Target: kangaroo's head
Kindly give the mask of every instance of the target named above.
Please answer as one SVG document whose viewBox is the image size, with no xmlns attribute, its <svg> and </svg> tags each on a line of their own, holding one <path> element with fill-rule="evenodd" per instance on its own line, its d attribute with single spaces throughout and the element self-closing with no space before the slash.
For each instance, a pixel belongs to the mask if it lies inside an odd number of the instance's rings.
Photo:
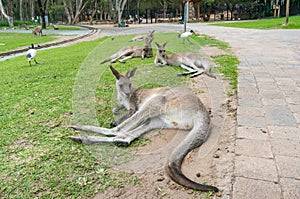
<svg viewBox="0 0 300 199">
<path fill-rule="evenodd" d="M 152 37 L 153 39 L 154 35 L 153 35 L 155 31 L 156 30 L 152 30 L 151 32 L 150 30 L 150 33 L 148 37 Z"/>
<path fill-rule="evenodd" d="M 153 57 L 153 52 L 151 42 L 152 44 L 153 38 L 154 37 L 146 37 L 145 39 L 146 41 L 143 49 L 144 53 L 143 51 L 145 57 Z"/>
<path fill-rule="evenodd" d="M 165 47 L 167 43 L 168 42 L 166 42 L 161 45 L 156 42 L 155 43 L 157 47 L 157 55 L 158 55 L 164 58 L 165 56 Z"/>
<path fill-rule="evenodd" d="M 116 78 L 116 88 L 119 96 L 123 98 L 121 99 L 128 99 L 132 93 L 133 93 L 134 89 L 132 86 L 132 84 L 130 78 L 133 77 L 137 69 L 136 67 L 127 72 L 125 75 L 120 74 L 118 71 L 111 66 L 110 67 L 110 68 L 113 74 Z"/>
</svg>

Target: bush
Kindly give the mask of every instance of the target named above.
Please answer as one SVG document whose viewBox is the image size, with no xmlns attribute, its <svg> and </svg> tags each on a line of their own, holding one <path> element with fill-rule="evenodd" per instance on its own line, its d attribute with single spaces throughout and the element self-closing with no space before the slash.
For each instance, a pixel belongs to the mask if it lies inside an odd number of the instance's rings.
<svg viewBox="0 0 300 199">
<path fill-rule="evenodd" d="M 31 25 L 36 25 L 36 23 L 32 21 L 28 21 L 14 20 L 14 26 L 16 27 L 20 27 L 18 26 L 22 24 Z M 0 27 L 9 27 L 8 21 L 6 20 L 0 20 Z"/>
</svg>

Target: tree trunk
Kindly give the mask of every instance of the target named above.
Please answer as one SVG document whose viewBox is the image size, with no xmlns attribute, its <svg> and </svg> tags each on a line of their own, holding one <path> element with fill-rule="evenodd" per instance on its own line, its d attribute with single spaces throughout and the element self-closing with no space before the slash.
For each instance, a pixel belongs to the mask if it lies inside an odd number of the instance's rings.
<svg viewBox="0 0 300 199">
<path fill-rule="evenodd" d="M 288 25 L 289 19 L 289 12 L 290 4 L 290 0 L 287 0 L 286 5 L 286 20 L 285 25 Z"/>
<path fill-rule="evenodd" d="M 2 14 L 8 21 L 10 27 L 13 27 L 14 26 L 13 22 L 13 18 L 7 15 L 4 9 L 3 5 L 2 0 L 0 0 L 0 9 Z"/>
<path fill-rule="evenodd" d="M 23 1 L 21 0 L 19 2 L 19 10 L 20 20 L 23 21 Z"/>
<path fill-rule="evenodd" d="M 42 23 L 42 29 L 46 29 L 45 13 L 46 3 L 47 5 L 47 0 L 44 0 L 44 4 L 43 5 L 41 0 L 38 0 L 38 3 L 40 15 Z"/>
<path fill-rule="evenodd" d="M 66 3 L 65 0 L 63 0 L 63 3 L 66 15 L 67 15 L 67 24 L 71 24 L 72 20 L 72 18 L 70 12 Z"/>
<path fill-rule="evenodd" d="M 83 4 L 83 0 L 76 0 L 76 10 L 75 17 L 73 19 L 72 24 L 75 24 L 79 22 L 79 17 L 81 13 L 86 6 L 89 2 L 88 0 Z"/>
<path fill-rule="evenodd" d="M 33 18 L 35 17 L 35 13 L 34 4 L 34 0 L 30 0 L 30 4 L 29 2 L 30 6 L 30 17 Z"/>
<path fill-rule="evenodd" d="M 167 16 L 167 6 L 168 8 L 167 2 L 168 1 L 164 0 L 163 9 L 163 18 L 166 18 Z"/>
<path fill-rule="evenodd" d="M 117 21 L 120 26 L 122 14 L 127 1 L 128 0 L 116 0 L 116 4 L 117 18 L 118 21 Z"/>
<path fill-rule="evenodd" d="M 91 15 L 90 24 L 91 26 L 93 23 L 92 24 L 93 20 L 93 19 L 95 15 L 97 12 L 97 10 L 98 0 L 95 0 L 95 2 L 93 10 Z"/>
</svg>

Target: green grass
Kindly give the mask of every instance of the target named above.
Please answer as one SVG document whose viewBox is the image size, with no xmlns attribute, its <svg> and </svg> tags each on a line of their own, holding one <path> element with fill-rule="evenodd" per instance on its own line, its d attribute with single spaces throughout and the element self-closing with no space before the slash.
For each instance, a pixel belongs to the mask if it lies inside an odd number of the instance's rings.
<svg viewBox="0 0 300 199">
<path fill-rule="evenodd" d="M 283 25 L 285 22 L 285 17 L 280 18 L 268 19 L 259 20 L 249 21 L 242 21 L 230 23 L 218 23 L 212 24 L 210 25 L 229 27 L 242 28 L 261 29 L 299 29 L 300 27 L 300 16 L 293 16 L 289 17 L 289 22 L 287 26 Z"/>
<path fill-rule="evenodd" d="M 34 36 L 32 35 L 34 34 L 22 33 L 14 33 L 0 32 L 0 43 L 5 45 L 0 45 L 0 53 L 9 51 L 14 50 L 20 47 L 27 47 L 31 45 L 32 43 L 34 44 L 38 44 L 55 40 L 56 39 L 58 38 L 54 37 L 57 35 L 49 35 L 40 37 Z"/>
<path fill-rule="evenodd" d="M 87 56 L 101 41 L 86 42 L 68 47 L 47 50 L 38 52 L 38 60 L 40 64 L 30 67 L 23 56 L 18 57 L 1 62 L 0 73 L 1 73 L 0 88 L 3 92 L 0 104 L 0 143 L 1 147 L 0 156 L 0 176 L 1 180 L 0 193 L 0 198 L 32 198 L 36 197 L 51 198 L 85 198 L 93 196 L 97 192 L 104 189 L 108 186 L 120 186 L 129 179 L 116 177 L 107 172 L 107 166 L 96 159 L 86 147 L 72 142 L 66 137 L 74 133 L 67 127 L 73 113 L 72 103 L 73 89 L 77 73 L 82 63 Z"/>
<path fill-rule="evenodd" d="M 236 94 L 237 93 L 238 77 L 238 75 L 237 70 L 238 70 L 237 66 L 239 63 L 239 61 L 234 55 L 230 54 L 226 54 L 222 55 L 214 56 L 212 57 L 214 61 L 214 62 L 218 64 L 219 66 L 217 69 L 218 71 L 224 75 L 224 77 L 230 81 L 229 84 Z M 228 91 L 229 93 L 231 92 L 229 91 Z"/>
<path fill-rule="evenodd" d="M 67 136 L 79 134 L 67 128 L 70 123 L 109 126 L 110 121 L 114 118 L 111 111 L 115 104 L 115 80 L 108 68 L 108 64 L 99 65 L 99 62 L 122 47 L 132 36 L 121 36 L 113 40 L 105 38 L 89 42 L 85 42 L 62 48 L 57 48 L 39 51 L 37 57 L 39 64 L 34 64 L 30 67 L 24 56 L 15 57 L 0 63 L 0 89 L 2 93 L 0 104 L 0 198 L 87 198 L 92 197 L 98 192 L 111 187 L 121 187 L 129 183 L 138 185 L 139 181 L 136 177 L 125 172 L 112 172 L 110 168 L 133 157 L 136 146 L 147 144 L 148 140 L 137 141 L 132 147 L 127 148 L 110 145 L 100 145 L 89 146 L 75 143 L 69 140 Z M 126 64 L 116 63 L 112 65 L 123 73 L 133 67 L 138 67 L 138 71 L 132 79 L 134 86 L 139 87 L 170 86 L 177 86 L 186 85 L 189 78 L 177 77 L 179 67 L 155 67 L 153 63 L 154 58 L 142 60 L 138 58 L 130 60 Z M 186 45 L 182 44 L 182 40 L 175 40 L 177 33 L 165 33 L 154 36 L 158 44 L 168 40 L 167 52 L 197 51 L 202 44 Z M 223 67 L 230 65 L 235 58 L 229 56 L 218 63 Z M 142 43 L 126 43 L 127 45 L 141 45 Z M 205 45 L 210 45 L 208 41 Z"/>
</svg>

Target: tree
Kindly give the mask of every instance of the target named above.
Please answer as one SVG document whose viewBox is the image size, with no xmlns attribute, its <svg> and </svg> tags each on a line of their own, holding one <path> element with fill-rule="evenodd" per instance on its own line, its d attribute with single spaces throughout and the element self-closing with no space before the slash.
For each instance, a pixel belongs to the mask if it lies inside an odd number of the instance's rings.
<svg viewBox="0 0 300 199">
<path fill-rule="evenodd" d="M 0 0 L 0 9 L 2 14 L 8 21 L 10 27 L 13 27 L 14 26 L 13 19 L 13 18 L 7 15 L 4 9 L 3 5 L 2 0 Z"/>
<path fill-rule="evenodd" d="M 64 7 L 68 20 L 68 24 L 75 24 L 79 22 L 79 17 L 80 15 L 87 5 L 92 0 L 87 0 L 83 2 L 83 0 L 63 0 L 63 3 Z"/>
<path fill-rule="evenodd" d="M 123 12 L 125 6 L 127 2 L 127 0 L 116 0 L 115 4 L 117 13 L 117 21 L 119 25 L 121 23 L 121 19 Z"/>
<path fill-rule="evenodd" d="M 49 0 L 44 0 L 42 3 L 42 0 L 38 0 L 38 3 L 40 15 L 42 24 L 42 29 L 46 29 L 45 13 L 45 11 L 47 7 L 47 1 Z"/>
</svg>

